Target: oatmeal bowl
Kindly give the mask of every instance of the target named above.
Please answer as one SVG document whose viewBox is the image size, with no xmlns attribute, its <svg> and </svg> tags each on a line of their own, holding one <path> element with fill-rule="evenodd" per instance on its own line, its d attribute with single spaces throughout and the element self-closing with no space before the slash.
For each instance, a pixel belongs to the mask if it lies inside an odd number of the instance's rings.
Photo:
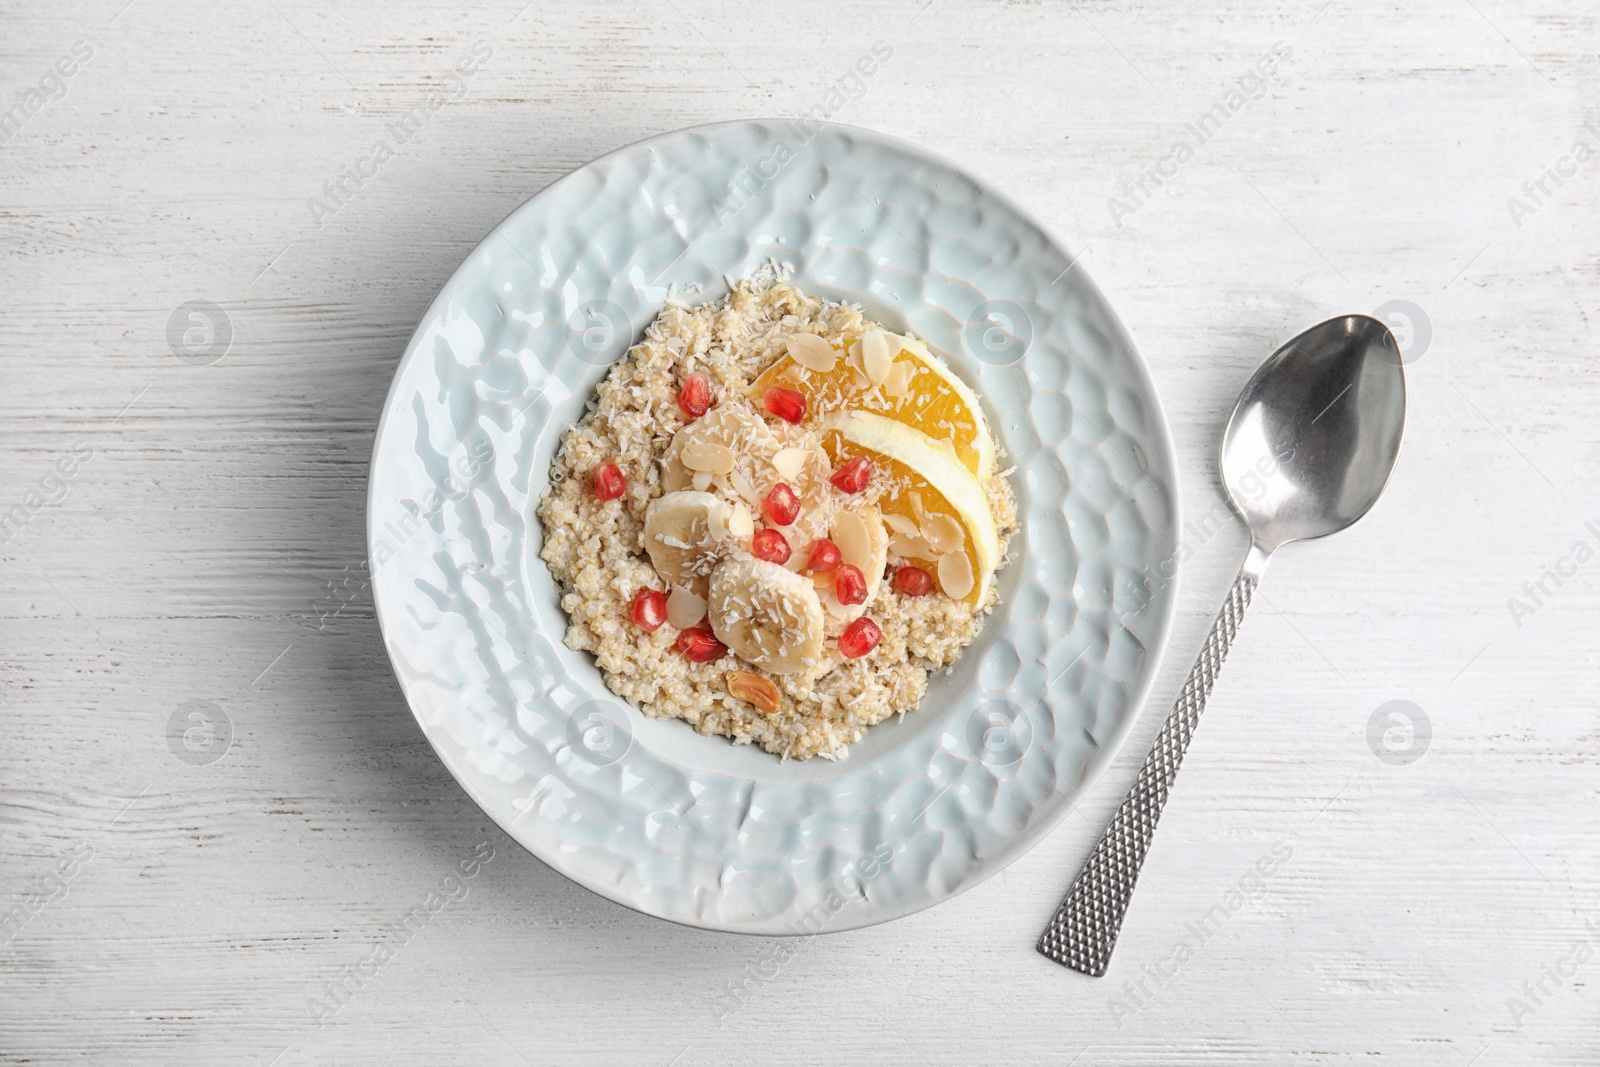
<svg viewBox="0 0 1600 1067">
<path fill-rule="evenodd" d="M 397 372 L 377 435 L 369 494 L 369 544 L 377 613 L 398 678 L 422 730 L 463 788 L 510 836 L 562 873 L 627 907 L 697 927 L 766 934 L 853 929 L 929 907 L 998 871 L 1050 831 L 1115 752 L 1143 701 L 1171 625 L 1177 554 L 1176 482 L 1170 437 L 1148 374 L 1111 309 L 1063 249 L 1029 216 L 949 163 L 869 131 L 798 120 L 729 123 L 666 134 L 605 156 L 549 186 L 496 227 L 469 256 L 424 315 Z"/>
</svg>

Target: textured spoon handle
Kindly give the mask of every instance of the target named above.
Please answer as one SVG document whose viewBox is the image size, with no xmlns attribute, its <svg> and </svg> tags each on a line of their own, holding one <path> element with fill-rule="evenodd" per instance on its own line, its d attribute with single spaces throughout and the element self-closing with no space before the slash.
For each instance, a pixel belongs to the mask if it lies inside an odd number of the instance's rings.
<svg viewBox="0 0 1600 1067">
<path fill-rule="evenodd" d="M 1091 976 L 1104 976 L 1156 825 L 1213 686 L 1265 568 L 1267 554 L 1254 546 L 1214 622 L 1175 706 L 1142 767 L 1135 784 L 1036 945 L 1038 951 L 1058 963 Z"/>
</svg>

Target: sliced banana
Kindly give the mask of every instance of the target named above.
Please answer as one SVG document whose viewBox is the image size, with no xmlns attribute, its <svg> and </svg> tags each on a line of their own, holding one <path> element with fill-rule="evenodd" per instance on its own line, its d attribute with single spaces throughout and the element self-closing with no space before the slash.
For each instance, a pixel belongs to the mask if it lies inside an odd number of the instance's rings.
<svg viewBox="0 0 1600 1067">
<path fill-rule="evenodd" d="M 771 460 L 780 448 L 779 442 L 761 417 L 742 405 L 723 404 L 675 433 L 663 457 L 663 489 L 669 492 L 688 488 L 694 484 L 696 472 L 726 476 L 735 485 L 751 483 L 752 492 L 762 485 L 763 480 L 770 482 Z"/>
<path fill-rule="evenodd" d="M 842 562 L 859 568 L 866 580 L 867 597 L 861 604 L 847 605 L 840 603 L 831 585 L 817 590 L 824 611 L 826 636 L 836 637 L 852 622 L 864 614 L 879 590 L 887 564 L 890 538 L 881 516 L 876 508 L 838 509 L 832 516 L 831 538 L 839 549 Z"/>
<path fill-rule="evenodd" d="M 825 629 L 824 613 L 811 580 L 774 563 L 753 559 L 725 561 L 710 574 L 708 612 L 713 631 L 737 656 L 764 670 L 780 675 L 820 670 Z"/>
<path fill-rule="evenodd" d="M 709 577 L 733 544 L 728 527 L 731 508 L 712 493 L 690 490 L 669 492 L 651 502 L 646 510 L 644 529 L 646 550 L 657 573 L 667 582 L 684 587 L 698 595 L 705 595 Z"/>
</svg>

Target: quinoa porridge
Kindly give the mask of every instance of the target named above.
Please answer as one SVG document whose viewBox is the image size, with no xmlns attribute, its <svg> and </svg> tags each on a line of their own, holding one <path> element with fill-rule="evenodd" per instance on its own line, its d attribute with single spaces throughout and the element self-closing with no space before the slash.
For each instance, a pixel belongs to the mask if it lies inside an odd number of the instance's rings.
<svg viewBox="0 0 1600 1067">
<path fill-rule="evenodd" d="M 977 399 L 920 340 L 891 333 L 865 318 L 859 308 L 808 296 L 770 275 L 741 283 L 725 299 L 691 309 L 670 303 L 599 386 L 584 415 L 562 438 L 538 512 L 545 536 L 541 553 L 560 589 L 569 647 L 593 653 L 610 689 L 651 716 L 681 718 L 705 734 L 719 734 L 786 758 L 841 757 L 868 727 L 919 705 L 931 672 L 948 667 L 977 634 L 997 598 L 994 577 L 1016 524 L 1014 501 Z"/>
</svg>

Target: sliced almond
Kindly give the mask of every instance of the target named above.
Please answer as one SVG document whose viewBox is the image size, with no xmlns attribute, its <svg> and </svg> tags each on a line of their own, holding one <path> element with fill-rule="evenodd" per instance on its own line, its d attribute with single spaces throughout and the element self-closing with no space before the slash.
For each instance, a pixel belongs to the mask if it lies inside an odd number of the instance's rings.
<svg viewBox="0 0 1600 1067">
<path fill-rule="evenodd" d="M 889 341 L 890 335 L 880 330 L 870 330 L 861 339 L 861 368 L 872 385 L 881 385 L 886 382 L 894 357 L 898 354 Z"/>
<path fill-rule="evenodd" d="M 767 714 L 776 714 L 780 707 L 780 694 L 775 684 L 763 676 L 748 671 L 728 671 L 724 677 L 729 694 L 736 698 L 750 703 Z"/>
<path fill-rule="evenodd" d="M 709 471 L 695 471 L 692 478 L 692 485 L 695 490 L 703 492 L 707 490 L 711 485 L 713 476 Z"/>
<path fill-rule="evenodd" d="M 667 598 L 667 619 L 677 629 L 685 629 L 695 626 L 705 618 L 707 607 L 707 600 L 684 587 L 673 586 Z"/>
<path fill-rule="evenodd" d="M 735 461 L 735 453 L 726 446 L 712 441 L 692 440 L 681 449 L 680 459 L 684 467 L 692 471 L 707 472 L 714 474 L 728 474 L 733 468 Z"/>
<path fill-rule="evenodd" d="M 786 353 L 797 363 L 811 370 L 824 373 L 830 372 L 834 369 L 837 359 L 837 354 L 833 346 L 824 339 L 814 334 L 806 333 L 797 333 L 789 336 L 786 341 Z"/>
<path fill-rule="evenodd" d="M 894 533 L 910 538 L 918 538 L 922 536 L 922 531 L 914 520 L 906 516 L 891 513 L 887 513 L 882 516 L 885 522 Z"/>
<path fill-rule="evenodd" d="M 912 558 L 932 561 L 938 558 L 939 554 L 920 536 L 912 537 L 897 535 L 890 540 L 890 549 L 898 555 L 907 558 Z"/>
<path fill-rule="evenodd" d="M 754 526 L 753 515 L 748 505 L 741 501 L 737 501 L 732 507 L 725 523 L 730 536 L 741 538 L 752 536 L 754 532 Z"/>
<path fill-rule="evenodd" d="M 965 544 L 965 529 L 954 517 L 943 514 L 929 515 L 921 527 L 921 536 L 939 553 L 953 553 L 963 548 Z"/>
<path fill-rule="evenodd" d="M 915 518 L 920 527 L 926 523 L 927 517 L 925 506 L 920 493 L 914 492 L 910 492 L 909 496 Z"/>
<path fill-rule="evenodd" d="M 903 397 L 907 392 L 916 371 L 915 367 L 910 361 L 902 360 L 896 360 L 891 367 L 885 385 L 886 392 L 893 397 Z"/>
<path fill-rule="evenodd" d="M 871 550 L 870 533 L 865 519 L 852 511 L 840 511 L 834 518 L 832 529 L 834 542 L 838 546 L 843 562 L 863 569 L 870 564 Z"/>
<path fill-rule="evenodd" d="M 964 600 L 971 592 L 975 581 L 970 560 L 965 552 L 960 552 L 949 552 L 939 557 L 937 567 L 940 586 L 945 594 L 956 600 Z"/>
<path fill-rule="evenodd" d="M 791 482 L 797 479 L 811 454 L 810 450 L 799 448 L 785 448 L 780 450 L 773 456 L 771 464 L 784 482 Z"/>
</svg>

